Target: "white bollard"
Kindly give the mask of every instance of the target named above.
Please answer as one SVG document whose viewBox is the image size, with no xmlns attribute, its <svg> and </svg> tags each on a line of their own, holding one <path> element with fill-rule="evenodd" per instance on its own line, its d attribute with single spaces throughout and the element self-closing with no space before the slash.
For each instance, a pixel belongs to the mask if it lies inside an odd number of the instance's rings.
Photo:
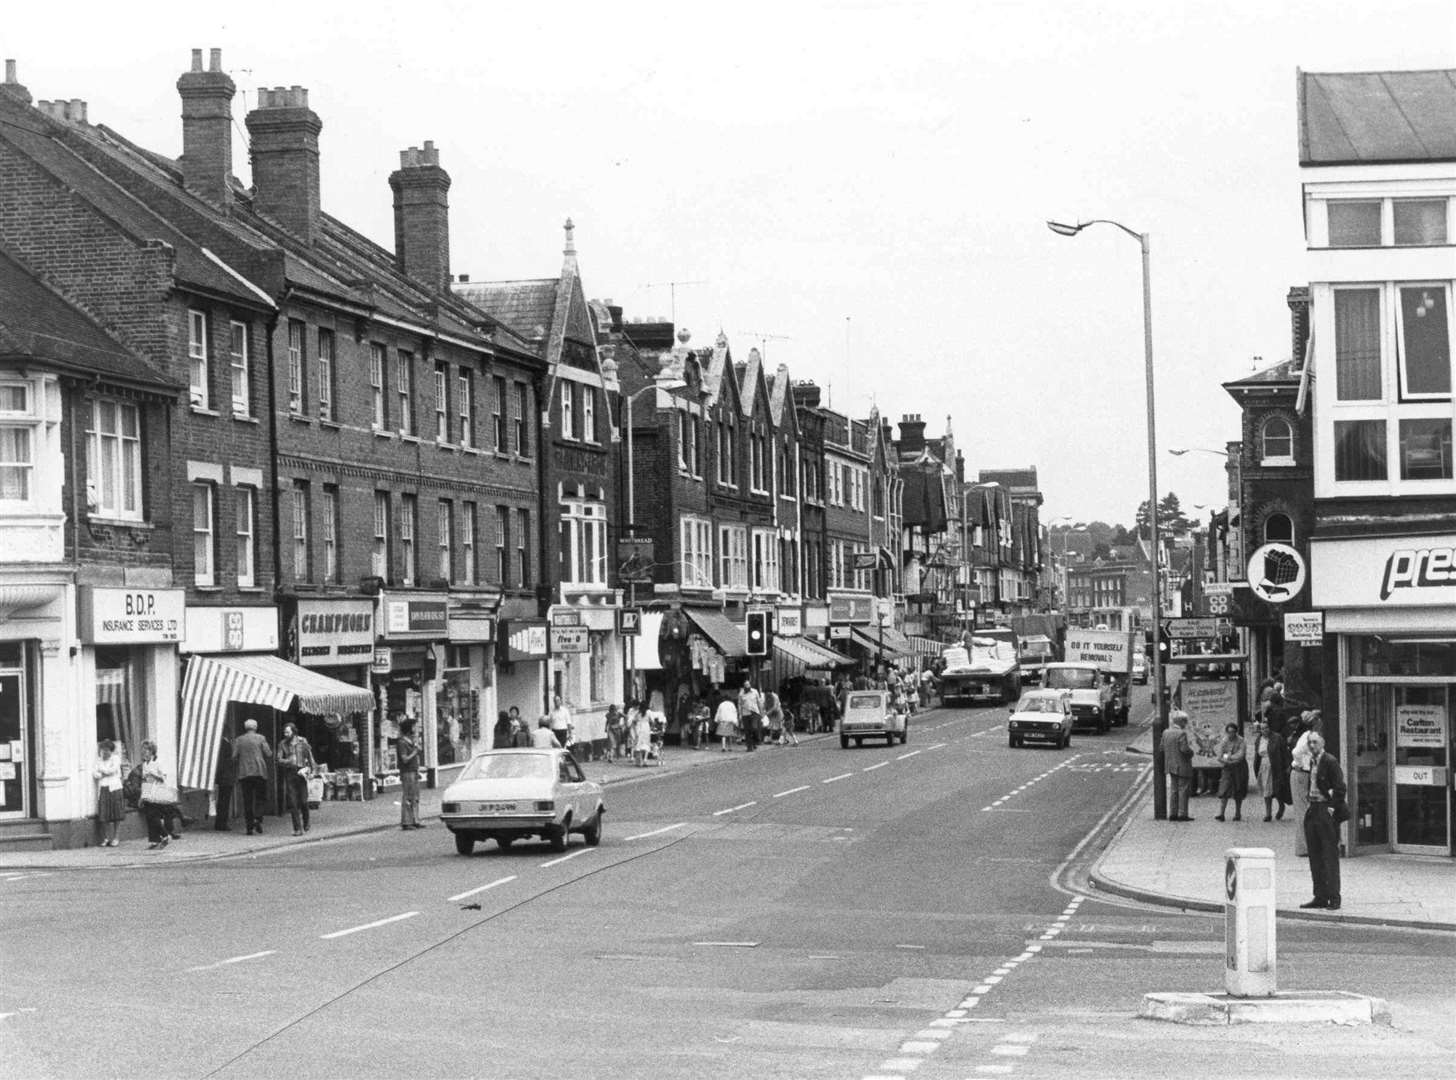
<svg viewBox="0 0 1456 1080">
<path fill-rule="evenodd" d="M 1274 997 L 1277 990 L 1276 965 L 1276 897 L 1274 871 L 1274 851 L 1266 848 L 1233 848 L 1226 851 L 1225 876 L 1226 912 L 1226 944 L 1225 989 L 1233 997 Z"/>
</svg>

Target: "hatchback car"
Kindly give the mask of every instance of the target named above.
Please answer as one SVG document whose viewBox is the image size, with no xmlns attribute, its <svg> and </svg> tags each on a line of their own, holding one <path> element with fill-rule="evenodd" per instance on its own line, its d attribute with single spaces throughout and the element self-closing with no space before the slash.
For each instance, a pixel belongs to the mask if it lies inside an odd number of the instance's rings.
<svg viewBox="0 0 1456 1080">
<path fill-rule="evenodd" d="M 885 738 L 889 746 L 897 739 L 903 744 L 908 740 L 908 713 L 894 709 L 889 691 L 871 690 L 867 691 L 849 691 L 845 696 L 844 708 L 840 719 L 839 736 L 841 748 L 847 748 L 852 738 L 858 746 L 867 738 Z"/>
<path fill-rule="evenodd" d="M 601 785 L 588 779 L 569 752 L 558 749 L 519 748 L 487 751 L 474 756 L 456 780 L 447 787 L 442 798 L 441 820 L 454 835 L 457 853 L 471 855 L 475 844 L 493 838 L 501 849 L 508 848 L 515 840 L 533 836 L 547 840 L 555 851 L 565 850 L 572 832 L 581 833 L 589 847 L 600 843 L 605 808 Z"/>
<path fill-rule="evenodd" d="M 1146 654 L 1139 650 L 1132 653 L 1132 677 L 1135 682 L 1141 685 L 1146 685 L 1149 679 L 1148 668 L 1148 662 Z"/>
<path fill-rule="evenodd" d="M 1032 690 L 1024 693 L 1010 712 L 1007 728 L 1009 747 L 1022 747 L 1027 741 L 1048 743 L 1059 748 L 1070 746 L 1073 722 L 1070 692 L 1063 690 Z"/>
</svg>

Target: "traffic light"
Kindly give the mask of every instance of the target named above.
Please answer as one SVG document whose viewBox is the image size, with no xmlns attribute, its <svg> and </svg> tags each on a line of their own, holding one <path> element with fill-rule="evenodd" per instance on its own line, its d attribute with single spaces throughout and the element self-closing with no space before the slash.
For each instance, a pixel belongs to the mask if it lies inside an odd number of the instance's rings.
<svg viewBox="0 0 1456 1080">
<path fill-rule="evenodd" d="M 745 633 L 746 637 L 746 651 L 748 656 L 763 657 L 769 656 L 770 635 L 767 611 L 751 610 L 746 613 Z"/>
</svg>

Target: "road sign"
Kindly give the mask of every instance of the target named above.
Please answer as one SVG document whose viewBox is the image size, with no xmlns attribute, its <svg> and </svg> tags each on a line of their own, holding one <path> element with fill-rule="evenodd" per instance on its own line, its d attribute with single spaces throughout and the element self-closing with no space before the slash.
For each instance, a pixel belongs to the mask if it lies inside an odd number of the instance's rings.
<svg viewBox="0 0 1456 1080">
<path fill-rule="evenodd" d="M 1176 618 L 1165 620 L 1165 636 L 1171 639 L 1180 640 L 1213 639 L 1228 632 L 1229 619 L 1195 617 L 1193 618 Z"/>
</svg>

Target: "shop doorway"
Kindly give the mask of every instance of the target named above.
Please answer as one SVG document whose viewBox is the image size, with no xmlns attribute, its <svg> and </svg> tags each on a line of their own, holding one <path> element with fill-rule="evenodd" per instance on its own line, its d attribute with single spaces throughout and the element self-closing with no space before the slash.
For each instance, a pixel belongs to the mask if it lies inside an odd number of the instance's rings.
<svg viewBox="0 0 1456 1080">
<path fill-rule="evenodd" d="M 1447 855 L 1451 850 L 1450 772 L 1452 745 L 1450 714 L 1452 687 L 1444 685 L 1394 686 L 1395 726 L 1395 750 L 1393 770 L 1395 832 L 1394 845 L 1396 852 Z"/>
<path fill-rule="evenodd" d="M 28 704 L 25 674 L 22 664 L 22 651 L 19 645 L 0 646 L 0 819 L 27 818 L 31 816 L 30 752 L 28 736 Z"/>
</svg>

